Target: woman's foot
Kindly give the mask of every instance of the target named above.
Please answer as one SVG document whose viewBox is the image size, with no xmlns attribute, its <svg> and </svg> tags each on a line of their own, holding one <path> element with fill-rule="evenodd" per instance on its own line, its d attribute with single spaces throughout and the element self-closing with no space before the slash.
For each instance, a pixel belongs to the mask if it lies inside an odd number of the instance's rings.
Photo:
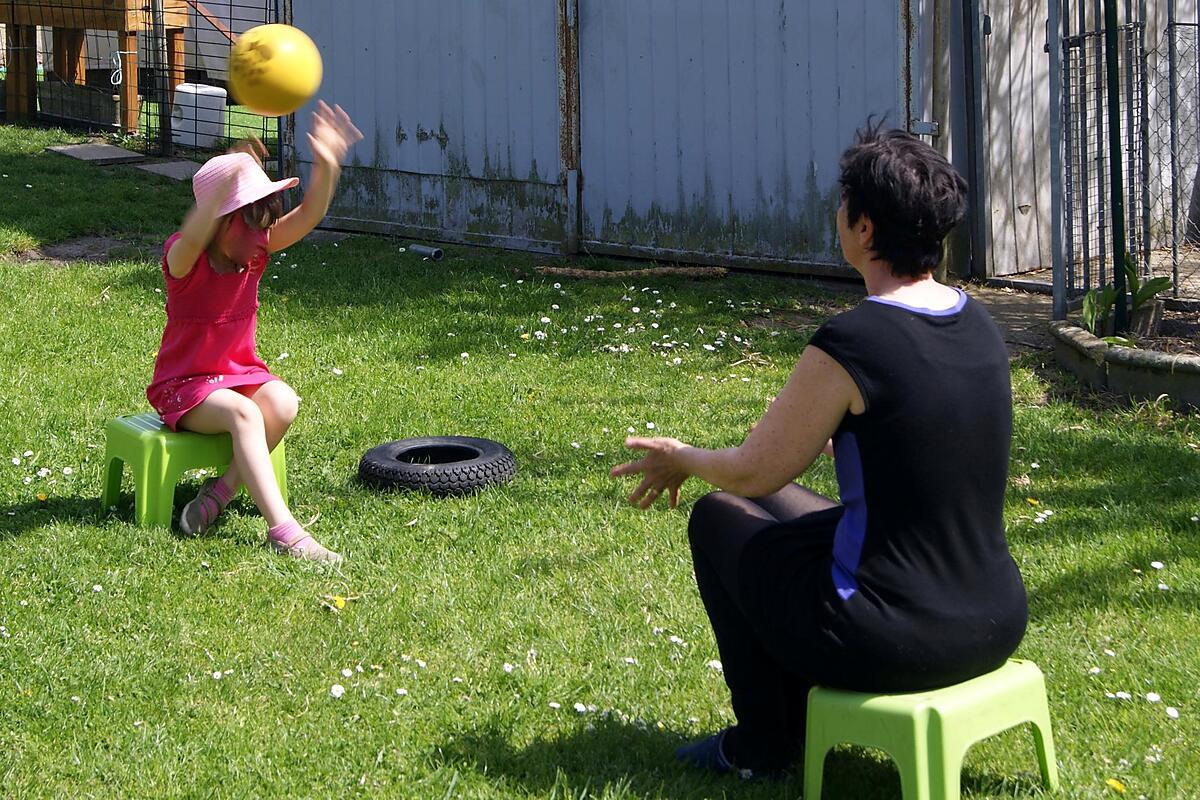
<svg viewBox="0 0 1200 800">
<path fill-rule="evenodd" d="M 306 560 L 328 563 L 340 563 L 344 558 L 339 554 L 326 548 L 318 542 L 297 523 L 293 521 L 270 528 L 268 532 L 268 540 L 273 549 L 280 553 Z"/>
<path fill-rule="evenodd" d="M 197 536 L 205 532 L 216 520 L 224 508 L 233 499 L 233 493 L 220 479 L 214 478 L 203 483 L 196 497 L 185 505 L 180 515 L 179 526 L 182 532 L 189 536 Z"/>
<path fill-rule="evenodd" d="M 675 752 L 676 759 L 693 766 L 712 771 L 718 774 L 726 774 L 734 771 L 735 767 L 725 754 L 722 745 L 727 729 L 705 738 L 680 747 Z"/>
<path fill-rule="evenodd" d="M 783 766 L 764 769 L 751 769 L 739 767 L 729 756 L 725 748 L 726 737 L 731 729 L 727 728 L 717 733 L 678 748 L 675 754 L 676 759 L 690 765 L 711 771 L 717 774 L 735 773 L 744 780 L 777 777 L 787 768 Z"/>
</svg>

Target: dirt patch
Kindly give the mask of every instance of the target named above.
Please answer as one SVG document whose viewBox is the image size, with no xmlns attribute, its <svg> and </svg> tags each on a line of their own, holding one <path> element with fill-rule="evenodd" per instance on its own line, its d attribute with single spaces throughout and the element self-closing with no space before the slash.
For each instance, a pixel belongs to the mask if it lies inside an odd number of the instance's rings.
<svg viewBox="0 0 1200 800">
<path fill-rule="evenodd" d="M 1165 310 L 1160 330 L 1158 336 L 1139 338 L 1137 342 L 1139 347 L 1166 353 L 1172 355 L 1200 355 L 1200 316 L 1197 312 Z"/>
<path fill-rule="evenodd" d="M 1019 291 L 1011 288 L 999 288 L 972 284 L 961 287 L 977 301 L 984 305 L 1001 330 L 1011 356 L 1017 356 L 1030 350 L 1050 350 L 1053 346 L 1046 327 L 1052 316 L 1052 298 L 1047 295 Z"/>
<path fill-rule="evenodd" d="M 50 245 L 21 254 L 20 260 L 27 262 L 63 266 L 75 261 L 102 262 L 123 259 L 148 258 L 152 260 L 155 256 L 155 247 L 143 242 L 135 242 L 103 236 L 85 236 Z"/>
</svg>

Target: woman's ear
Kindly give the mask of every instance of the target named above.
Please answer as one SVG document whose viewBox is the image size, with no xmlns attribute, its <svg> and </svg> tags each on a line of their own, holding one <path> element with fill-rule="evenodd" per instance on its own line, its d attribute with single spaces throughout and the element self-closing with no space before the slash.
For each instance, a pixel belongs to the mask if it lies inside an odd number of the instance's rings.
<svg viewBox="0 0 1200 800">
<path fill-rule="evenodd" d="M 873 221 L 864 212 L 854 226 L 854 231 L 860 245 L 864 252 L 872 252 L 874 229 Z"/>
</svg>

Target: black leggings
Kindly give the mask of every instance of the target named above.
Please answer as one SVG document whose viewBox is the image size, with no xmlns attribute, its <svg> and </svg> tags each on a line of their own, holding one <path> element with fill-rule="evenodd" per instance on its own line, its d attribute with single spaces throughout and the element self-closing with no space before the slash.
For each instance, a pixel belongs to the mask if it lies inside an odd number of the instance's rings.
<svg viewBox="0 0 1200 800">
<path fill-rule="evenodd" d="M 775 769 L 787 766 L 797 756 L 804 733 L 807 694 L 814 682 L 786 669 L 770 652 L 743 609 L 740 568 L 743 550 L 754 536 L 773 525 L 839 506 L 834 501 L 795 484 L 766 497 L 749 499 L 722 492 L 710 493 L 695 503 L 689 519 L 689 537 L 698 588 L 712 625 L 738 725 L 725 736 L 726 755 L 742 768 Z"/>
</svg>

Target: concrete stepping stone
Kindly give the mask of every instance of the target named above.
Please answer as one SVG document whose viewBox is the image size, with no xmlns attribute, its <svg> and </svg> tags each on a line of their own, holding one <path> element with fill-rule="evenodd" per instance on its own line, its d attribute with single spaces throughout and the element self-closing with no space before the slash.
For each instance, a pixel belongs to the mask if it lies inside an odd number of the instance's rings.
<svg viewBox="0 0 1200 800">
<path fill-rule="evenodd" d="M 145 156 L 116 146 L 105 144 L 88 143 L 82 144 L 55 146 L 45 148 L 49 151 L 57 153 L 90 163 L 103 166 L 108 165 L 139 162 L 144 160 Z"/>
<path fill-rule="evenodd" d="M 187 160 L 176 160 L 172 161 L 140 164 L 136 165 L 138 169 L 168 177 L 180 181 L 190 181 L 202 164 Z"/>
</svg>

